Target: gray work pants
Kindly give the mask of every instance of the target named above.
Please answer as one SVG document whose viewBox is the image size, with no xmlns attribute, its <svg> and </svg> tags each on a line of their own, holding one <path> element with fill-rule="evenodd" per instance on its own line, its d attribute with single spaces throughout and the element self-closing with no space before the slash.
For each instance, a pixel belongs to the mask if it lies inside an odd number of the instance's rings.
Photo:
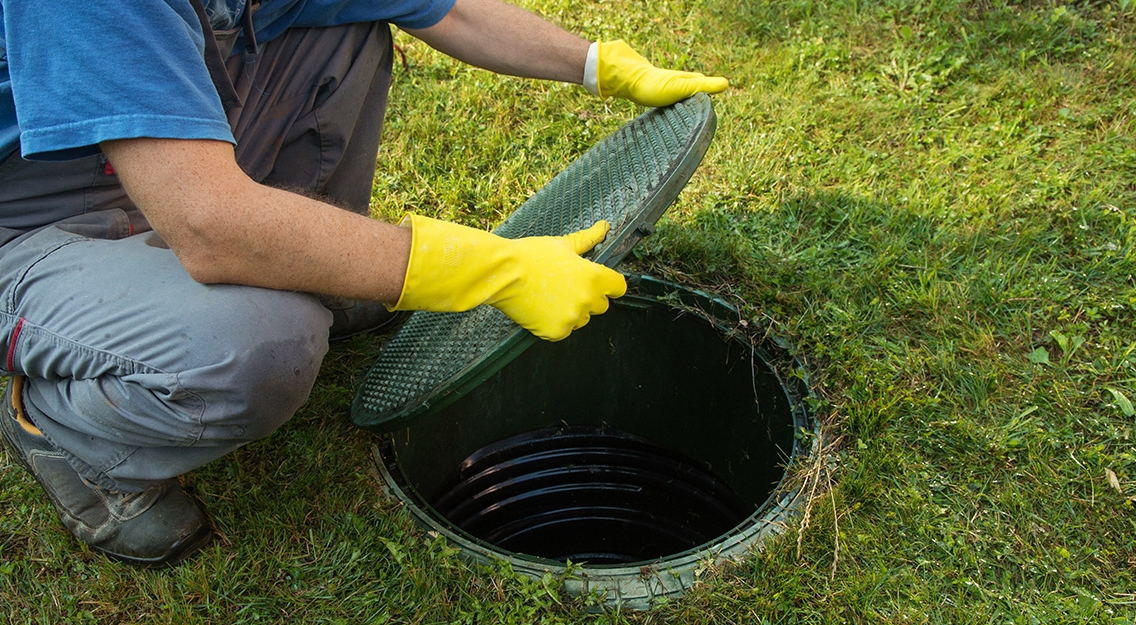
<svg viewBox="0 0 1136 625">
<path fill-rule="evenodd" d="M 15 155 L 0 165 L 0 375 L 26 375 L 24 401 L 30 418 L 86 478 L 108 489 L 137 491 L 200 466 L 248 442 L 263 438 L 287 421 L 307 399 L 326 350 L 331 315 L 313 295 L 233 285 L 204 285 L 193 281 L 124 192 L 102 155 L 65 163 L 28 162 Z M 254 180 L 308 192 L 358 212 L 367 211 L 391 71 L 391 37 L 386 24 L 362 24 L 322 29 L 296 29 L 264 44 L 251 62 L 237 54 L 226 65 L 245 106 L 230 111 L 239 164 Z"/>
</svg>

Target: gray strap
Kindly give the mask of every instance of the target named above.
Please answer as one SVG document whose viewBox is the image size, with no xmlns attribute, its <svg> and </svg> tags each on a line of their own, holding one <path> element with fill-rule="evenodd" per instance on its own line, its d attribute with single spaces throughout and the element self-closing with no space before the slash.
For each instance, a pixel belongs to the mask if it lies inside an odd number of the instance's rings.
<svg viewBox="0 0 1136 625">
<path fill-rule="evenodd" d="M 226 111 L 243 106 L 242 102 L 229 76 L 225 66 L 225 60 L 201 0 L 190 0 L 201 25 L 205 40 L 204 60 L 212 81 Z M 244 33 L 246 53 L 254 55 L 259 51 L 252 23 L 252 14 L 256 4 L 250 1 L 242 12 L 241 19 L 241 26 Z"/>
</svg>

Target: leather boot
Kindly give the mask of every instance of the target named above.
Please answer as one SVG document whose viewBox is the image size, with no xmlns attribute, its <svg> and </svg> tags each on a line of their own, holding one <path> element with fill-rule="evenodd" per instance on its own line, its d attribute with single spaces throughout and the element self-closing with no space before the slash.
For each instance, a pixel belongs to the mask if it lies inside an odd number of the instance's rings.
<svg viewBox="0 0 1136 625">
<path fill-rule="evenodd" d="M 48 495 L 65 527 L 77 538 L 99 552 L 132 565 L 146 567 L 173 564 L 193 553 L 209 541 L 212 533 L 208 519 L 199 504 L 182 490 L 174 479 L 162 482 L 139 493 L 116 492 L 98 487 L 82 477 L 72 466 L 62 452 L 49 443 L 23 410 L 21 393 L 24 378 L 18 376 L 9 382 L 0 407 L 0 430 L 10 454 L 32 473 Z"/>
</svg>

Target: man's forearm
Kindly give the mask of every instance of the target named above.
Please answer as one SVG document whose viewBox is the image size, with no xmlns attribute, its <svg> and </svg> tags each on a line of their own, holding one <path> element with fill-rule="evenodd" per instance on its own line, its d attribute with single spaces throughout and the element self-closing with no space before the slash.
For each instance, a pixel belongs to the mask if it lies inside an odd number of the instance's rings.
<svg viewBox="0 0 1136 625">
<path fill-rule="evenodd" d="M 410 248 L 410 231 L 362 216 L 289 192 L 255 184 L 237 167 L 229 144 L 223 142 L 151 139 L 131 139 L 104 143 L 102 148 L 116 168 L 127 192 L 196 280 L 207 283 L 229 283 L 395 302 L 400 294 Z"/>
<path fill-rule="evenodd" d="M 457 0 L 451 12 L 437 24 L 425 29 L 407 29 L 409 33 L 442 52 L 464 62 L 498 73 L 579 84 L 583 80 L 584 68 L 590 42 L 522 9 L 498 0 Z"/>
<path fill-rule="evenodd" d="M 730 86 L 727 79 L 695 72 L 658 68 L 621 40 L 591 43 L 541 18 L 500 0 L 456 0 L 454 7 L 439 23 L 426 29 L 408 31 L 436 49 L 465 62 L 499 73 L 581 84 L 597 96 L 624 98 L 645 106 L 667 106 L 699 92 L 720 93 Z"/>
</svg>

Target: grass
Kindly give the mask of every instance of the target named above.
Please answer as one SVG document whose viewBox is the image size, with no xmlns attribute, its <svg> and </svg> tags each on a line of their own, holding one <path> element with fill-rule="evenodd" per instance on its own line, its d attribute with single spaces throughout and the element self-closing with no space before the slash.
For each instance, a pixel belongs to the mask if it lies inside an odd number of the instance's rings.
<svg viewBox="0 0 1136 625">
<path fill-rule="evenodd" d="M 1130 623 L 1136 620 L 1136 132 L 1136 2 L 780 0 L 668 0 L 664 2 L 530 0 L 524 5 L 590 37 L 624 38 L 659 64 L 726 74 L 734 87 L 714 99 L 720 126 L 703 166 L 631 263 L 638 269 L 735 296 L 753 323 L 787 336 L 809 364 L 825 429 L 833 441 L 807 524 L 797 527 L 746 562 L 716 571 L 688 594 L 648 612 L 595 614 L 557 593 L 555 580 L 531 580 L 504 569 L 474 569 L 416 529 L 404 510 L 382 495 L 370 459 L 371 435 L 353 428 L 347 418 L 354 386 L 379 341 L 363 338 L 334 347 L 309 404 L 278 433 L 186 476 L 188 484 L 207 502 L 222 538 L 198 558 L 169 572 L 138 572 L 109 563 L 71 542 L 29 477 L 0 455 L 0 619 L 16 623 L 96 622 L 529 623 Z M 639 112 L 630 103 L 596 100 L 578 88 L 499 77 L 455 64 L 400 34 L 406 65 L 397 67 L 374 193 L 375 216 L 394 220 L 406 209 L 490 228 L 581 153 Z"/>
</svg>

